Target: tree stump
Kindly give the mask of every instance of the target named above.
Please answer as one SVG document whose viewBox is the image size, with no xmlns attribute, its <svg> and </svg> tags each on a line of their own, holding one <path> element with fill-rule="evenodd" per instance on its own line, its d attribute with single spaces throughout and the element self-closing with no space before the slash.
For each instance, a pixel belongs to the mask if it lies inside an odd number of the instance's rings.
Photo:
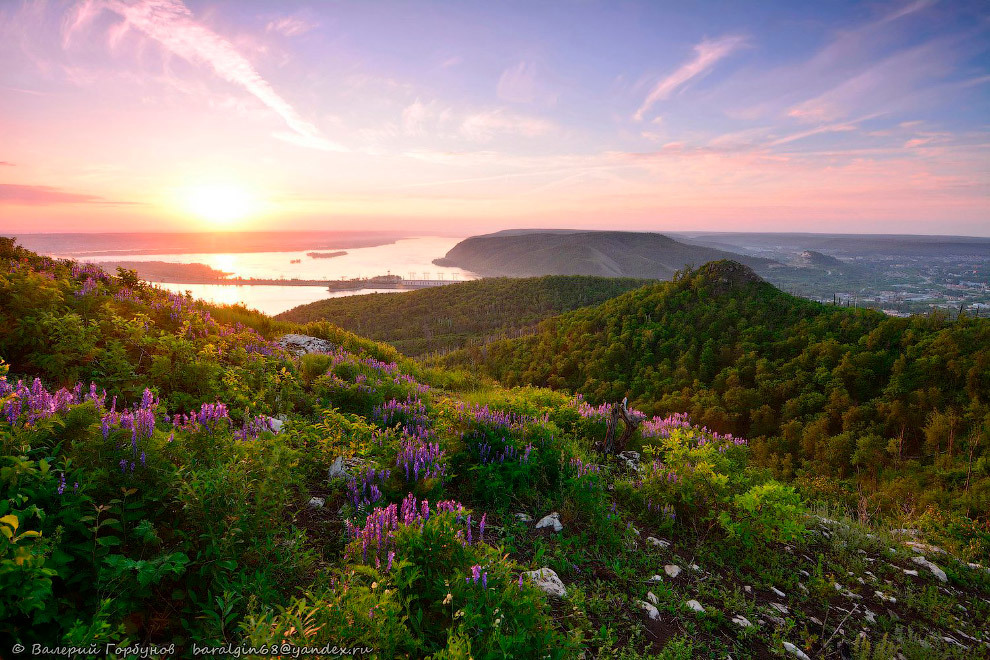
<svg viewBox="0 0 990 660">
<path fill-rule="evenodd" d="M 603 446 L 604 452 L 611 455 L 618 454 L 625 450 L 632 435 L 639 426 L 639 420 L 634 419 L 629 415 L 626 398 L 620 403 L 612 404 Z M 616 435 L 618 424 L 620 417 L 624 424 L 624 430 L 617 440 Z"/>
</svg>

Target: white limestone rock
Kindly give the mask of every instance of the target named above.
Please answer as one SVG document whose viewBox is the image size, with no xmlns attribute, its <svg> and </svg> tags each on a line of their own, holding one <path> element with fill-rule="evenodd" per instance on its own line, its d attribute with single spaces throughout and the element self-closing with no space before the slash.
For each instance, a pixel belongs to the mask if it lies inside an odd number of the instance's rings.
<svg viewBox="0 0 990 660">
<path fill-rule="evenodd" d="M 641 600 L 637 600 L 636 603 L 638 606 L 646 612 L 650 619 L 655 621 L 659 619 L 660 614 L 657 608 L 652 604 Z"/>
<path fill-rule="evenodd" d="M 561 598 L 565 597 L 567 593 L 566 588 L 556 573 L 556 572 L 549 568 L 545 567 L 538 570 L 525 572 L 523 575 L 532 580 L 535 585 L 547 594 Z"/>
<path fill-rule="evenodd" d="M 670 542 L 668 541 L 651 536 L 650 536 L 645 540 L 651 544 L 662 549 L 666 549 L 670 547 Z"/>
<path fill-rule="evenodd" d="M 335 347 L 332 343 L 326 340 L 311 336 L 298 334 L 286 334 L 279 339 L 276 343 L 284 349 L 297 356 L 311 353 L 328 353 L 333 351 Z"/>
<path fill-rule="evenodd" d="M 946 573 L 937 566 L 922 556 L 912 557 L 912 561 L 918 565 L 929 569 L 935 576 L 939 580 L 943 583 L 947 583 L 948 579 Z"/>
<path fill-rule="evenodd" d="M 705 613 L 705 608 L 696 600 L 691 599 L 687 601 L 685 605 L 694 611 L 700 613 Z"/>
<path fill-rule="evenodd" d="M 736 615 L 730 620 L 734 623 L 743 628 L 747 628 L 752 626 L 752 623 L 745 617 L 741 615 Z"/>
<path fill-rule="evenodd" d="M 784 649 L 801 660 L 810 660 L 809 656 L 800 649 L 791 643 L 784 641 L 783 644 Z"/>
<path fill-rule="evenodd" d="M 343 456 L 338 456 L 328 470 L 328 479 L 332 480 L 336 478 L 341 478 L 346 476 L 347 472 L 345 462 Z"/>
<path fill-rule="evenodd" d="M 676 565 L 672 564 L 668 564 L 664 566 L 664 570 L 667 576 L 671 578 L 677 578 L 683 569 Z"/>
<path fill-rule="evenodd" d="M 563 526 L 559 519 L 559 512 L 552 512 L 540 520 L 536 525 L 536 529 L 540 529 L 548 527 L 552 528 L 552 531 L 559 532 L 563 530 Z"/>
<path fill-rule="evenodd" d="M 323 508 L 325 505 L 325 498 L 319 497 L 314 496 L 309 500 L 308 505 L 310 508 L 317 509 Z"/>
</svg>

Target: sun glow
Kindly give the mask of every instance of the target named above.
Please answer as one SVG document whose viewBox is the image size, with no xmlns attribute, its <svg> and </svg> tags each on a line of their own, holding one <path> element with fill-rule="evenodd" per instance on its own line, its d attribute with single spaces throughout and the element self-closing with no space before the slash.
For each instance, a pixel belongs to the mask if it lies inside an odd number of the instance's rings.
<svg viewBox="0 0 990 660">
<path fill-rule="evenodd" d="M 185 207 L 192 214 L 203 220 L 215 225 L 229 225 L 244 219 L 256 210 L 257 202 L 249 192 L 234 185 L 209 185 L 190 189 L 184 194 Z"/>
</svg>

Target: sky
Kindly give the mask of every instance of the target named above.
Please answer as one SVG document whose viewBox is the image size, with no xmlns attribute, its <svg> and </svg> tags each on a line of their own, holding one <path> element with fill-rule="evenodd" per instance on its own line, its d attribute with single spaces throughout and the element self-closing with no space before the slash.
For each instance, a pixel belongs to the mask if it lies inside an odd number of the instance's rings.
<svg viewBox="0 0 990 660">
<path fill-rule="evenodd" d="M 990 7 L 985 0 L 630 2 L 621 0 L 425 1 L 98 0 L 21 2 L 0 0 L 0 232 L 381 229 L 466 235 L 515 227 L 561 227 L 646 230 L 769 231 L 990 235 Z"/>
</svg>

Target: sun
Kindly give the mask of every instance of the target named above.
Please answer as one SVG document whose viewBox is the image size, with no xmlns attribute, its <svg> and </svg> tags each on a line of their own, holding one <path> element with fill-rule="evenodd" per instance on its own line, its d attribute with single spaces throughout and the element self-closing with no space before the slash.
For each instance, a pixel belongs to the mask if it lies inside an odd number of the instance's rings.
<svg viewBox="0 0 990 660">
<path fill-rule="evenodd" d="M 218 226 L 227 226 L 242 220 L 248 216 L 255 210 L 256 202 L 253 196 L 246 190 L 235 185 L 204 185 L 187 190 L 184 196 L 185 206 L 190 213 L 205 221 Z"/>
</svg>

